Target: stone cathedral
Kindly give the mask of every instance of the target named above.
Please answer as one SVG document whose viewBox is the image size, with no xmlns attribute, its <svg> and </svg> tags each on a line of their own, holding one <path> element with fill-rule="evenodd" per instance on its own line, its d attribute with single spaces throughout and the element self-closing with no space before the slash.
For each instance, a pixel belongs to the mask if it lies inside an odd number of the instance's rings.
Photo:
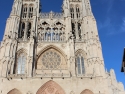
<svg viewBox="0 0 125 94">
<path fill-rule="evenodd" d="M 124 86 L 121 82 L 117 82 L 114 70 L 112 69 L 108 73 L 104 67 L 104 60 L 103 60 L 101 44 L 99 39 L 96 21 L 94 17 L 91 9 L 90 0 L 63 0 L 62 9 L 62 13 L 56 13 L 52 11 L 48 13 L 43 13 L 41 9 L 41 5 L 40 0 L 14 0 L 13 7 L 12 5 L 12 10 L 8 19 L 7 19 L 5 31 L 0 47 L 0 94 L 125 94 Z"/>
</svg>

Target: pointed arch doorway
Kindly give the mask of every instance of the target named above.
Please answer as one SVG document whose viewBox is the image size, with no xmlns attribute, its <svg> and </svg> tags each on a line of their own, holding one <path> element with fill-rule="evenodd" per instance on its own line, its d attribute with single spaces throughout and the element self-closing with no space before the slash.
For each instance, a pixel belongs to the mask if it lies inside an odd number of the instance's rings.
<svg viewBox="0 0 125 94">
<path fill-rule="evenodd" d="M 23 94 L 17 89 L 15 88 L 13 89 L 6 94 Z"/>
<path fill-rule="evenodd" d="M 93 92 L 87 89 L 86 89 L 79 94 L 95 94 Z"/>
<path fill-rule="evenodd" d="M 36 94 L 65 94 L 64 90 L 55 82 L 51 80 L 49 81 L 39 88 L 39 89 Z"/>
</svg>

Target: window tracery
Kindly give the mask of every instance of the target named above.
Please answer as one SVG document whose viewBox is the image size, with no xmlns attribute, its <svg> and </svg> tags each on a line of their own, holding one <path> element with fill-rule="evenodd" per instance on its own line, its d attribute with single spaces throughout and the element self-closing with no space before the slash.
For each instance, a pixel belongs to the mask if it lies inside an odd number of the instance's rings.
<svg viewBox="0 0 125 94">
<path fill-rule="evenodd" d="M 22 18 L 26 18 L 27 17 L 27 13 L 28 9 L 27 5 L 23 5 L 22 16 Z"/>
<path fill-rule="evenodd" d="M 61 53 L 57 51 L 53 48 L 51 48 L 47 50 L 40 55 L 38 59 L 36 69 L 38 70 L 42 69 L 47 70 L 55 70 L 62 69 L 62 70 L 67 68 L 67 64 L 65 58 L 65 56 Z"/>
<path fill-rule="evenodd" d="M 71 5 L 70 12 L 71 14 L 71 18 L 74 18 L 74 9 Z"/>
<path fill-rule="evenodd" d="M 25 23 L 23 21 L 21 24 L 21 29 L 18 36 L 20 37 L 18 38 L 23 38 L 24 36 L 25 27 Z"/>
<path fill-rule="evenodd" d="M 32 18 L 33 16 L 33 7 L 32 3 L 29 7 L 29 15 L 28 13 L 29 18 Z"/>
<path fill-rule="evenodd" d="M 48 51 L 44 53 L 41 60 L 43 65 L 48 69 L 56 69 L 61 63 L 61 56 L 56 52 L 50 51 Z"/>
<path fill-rule="evenodd" d="M 78 25 L 78 32 L 79 38 L 80 40 L 82 36 L 81 32 L 82 34 L 81 29 L 81 24 L 80 23 L 76 24 Z"/>
<path fill-rule="evenodd" d="M 17 58 L 15 66 L 15 72 L 13 73 L 18 74 L 25 74 L 25 73 L 26 67 L 25 69 L 26 65 L 27 59 L 25 54 L 24 53 L 20 53 Z"/>
<path fill-rule="evenodd" d="M 27 38 L 30 38 L 31 31 L 31 27 L 32 25 L 30 21 L 28 24 Z"/>
<path fill-rule="evenodd" d="M 80 18 L 80 9 L 77 5 L 76 7 L 76 17 L 79 18 Z"/>
<path fill-rule="evenodd" d="M 83 53 L 78 53 L 76 57 L 76 61 L 77 71 L 78 75 L 80 75 L 85 74 L 85 69 L 84 62 L 84 58 L 82 54 Z"/>
<path fill-rule="evenodd" d="M 41 41 L 52 42 L 65 41 L 65 37 L 66 39 L 65 34 L 65 26 L 61 23 L 59 21 L 55 23 L 53 27 L 49 27 L 51 26 L 46 22 L 44 22 L 38 26 L 38 40 Z"/>
</svg>

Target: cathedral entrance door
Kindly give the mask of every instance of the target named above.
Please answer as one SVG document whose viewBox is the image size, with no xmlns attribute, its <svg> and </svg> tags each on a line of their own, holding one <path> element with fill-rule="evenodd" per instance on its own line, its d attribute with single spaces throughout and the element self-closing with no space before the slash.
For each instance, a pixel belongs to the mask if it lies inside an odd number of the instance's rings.
<svg viewBox="0 0 125 94">
<path fill-rule="evenodd" d="M 64 90 L 56 83 L 53 81 L 49 81 L 43 85 L 37 92 L 36 94 L 65 94 Z"/>
<path fill-rule="evenodd" d="M 23 94 L 17 89 L 13 89 L 6 94 Z"/>
<path fill-rule="evenodd" d="M 87 89 L 86 89 L 79 94 L 95 94 L 93 92 Z"/>
</svg>

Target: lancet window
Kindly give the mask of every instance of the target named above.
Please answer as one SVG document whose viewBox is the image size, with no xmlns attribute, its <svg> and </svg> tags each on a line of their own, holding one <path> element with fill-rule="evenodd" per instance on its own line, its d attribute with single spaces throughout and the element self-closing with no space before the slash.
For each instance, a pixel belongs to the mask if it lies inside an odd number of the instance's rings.
<svg viewBox="0 0 125 94">
<path fill-rule="evenodd" d="M 17 74 L 25 74 L 26 67 L 26 63 L 27 59 L 25 54 L 24 53 L 20 53 L 22 54 L 18 54 L 20 55 L 18 56 L 16 61 L 14 73 Z"/>
<path fill-rule="evenodd" d="M 22 18 L 26 18 L 27 17 L 27 13 L 28 9 L 27 5 L 23 5 L 22 14 Z"/>
<path fill-rule="evenodd" d="M 77 5 L 76 7 L 76 17 L 79 18 L 80 18 L 80 9 Z"/>
<path fill-rule="evenodd" d="M 18 38 L 23 38 L 24 37 L 25 27 L 25 23 L 23 21 L 21 24 L 21 31 L 20 29 L 18 36 L 20 37 Z"/>
<path fill-rule="evenodd" d="M 80 40 L 82 36 L 81 33 L 82 33 L 81 30 L 81 25 L 82 24 L 78 23 L 78 33 Z"/>
<path fill-rule="evenodd" d="M 71 18 L 74 18 L 74 8 L 72 7 L 70 8 Z"/>
<path fill-rule="evenodd" d="M 33 17 L 33 5 L 30 5 L 29 8 L 29 16 L 28 14 L 29 18 L 31 18 Z"/>
<path fill-rule="evenodd" d="M 31 30 L 31 25 L 32 25 L 30 21 L 28 24 L 27 38 L 30 38 Z"/>
<path fill-rule="evenodd" d="M 76 61 L 77 71 L 78 75 L 81 75 L 85 73 L 84 58 L 82 54 L 83 53 L 79 53 L 76 57 Z"/>
<path fill-rule="evenodd" d="M 74 35 L 75 33 L 75 23 L 72 22 L 71 25 L 72 23 L 72 29 Z"/>
</svg>

